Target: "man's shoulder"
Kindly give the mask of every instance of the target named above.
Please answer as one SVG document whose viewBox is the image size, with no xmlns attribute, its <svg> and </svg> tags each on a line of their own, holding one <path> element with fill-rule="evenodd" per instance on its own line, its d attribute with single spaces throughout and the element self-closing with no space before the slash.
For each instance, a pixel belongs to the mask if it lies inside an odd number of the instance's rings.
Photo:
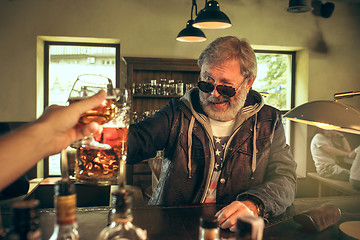
<svg viewBox="0 0 360 240">
<path fill-rule="evenodd" d="M 189 118 L 191 118 L 191 109 L 187 105 L 185 102 L 178 98 L 172 98 L 167 106 L 164 107 L 166 108 L 170 108 L 169 110 L 173 113 L 175 117 L 182 113 L 188 117 Z M 170 110 L 171 109 L 173 110 Z"/>
<path fill-rule="evenodd" d="M 264 104 L 258 112 L 258 115 L 265 117 L 267 116 L 268 117 L 273 117 L 271 118 L 275 117 L 278 118 L 281 114 L 280 110 L 272 106 L 265 104 Z"/>
<path fill-rule="evenodd" d="M 279 109 L 274 107 L 270 105 L 264 104 L 262 108 L 263 109 L 268 110 L 266 111 L 280 112 L 280 110 Z"/>
<path fill-rule="evenodd" d="M 321 146 L 330 144 L 330 143 L 329 139 L 322 134 L 318 133 L 316 134 L 315 134 L 311 141 L 311 146 L 313 146 L 317 148 L 320 148 Z"/>
</svg>

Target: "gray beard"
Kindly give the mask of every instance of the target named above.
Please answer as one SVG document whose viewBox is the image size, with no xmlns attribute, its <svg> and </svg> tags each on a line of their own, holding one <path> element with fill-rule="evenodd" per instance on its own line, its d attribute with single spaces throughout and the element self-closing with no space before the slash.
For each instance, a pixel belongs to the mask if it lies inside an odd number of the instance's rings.
<svg viewBox="0 0 360 240">
<path fill-rule="evenodd" d="M 205 93 L 201 92 L 201 90 L 199 91 L 200 103 L 205 113 L 211 118 L 218 121 L 229 121 L 235 118 L 236 116 L 244 105 L 247 97 L 246 84 L 239 89 L 241 91 L 238 95 L 232 98 L 226 98 L 222 96 L 221 95 L 217 98 L 211 95 L 210 97 L 206 99 L 205 97 Z M 222 101 L 227 100 L 229 104 L 229 108 L 225 111 L 221 110 L 215 110 L 209 105 L 213 102 Z"/>
</svg>

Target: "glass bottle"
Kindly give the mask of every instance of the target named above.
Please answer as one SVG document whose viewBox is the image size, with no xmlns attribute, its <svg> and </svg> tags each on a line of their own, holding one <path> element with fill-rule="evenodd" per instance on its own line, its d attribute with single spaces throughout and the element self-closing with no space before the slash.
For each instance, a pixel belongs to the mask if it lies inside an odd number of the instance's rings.
<svg viewBox="0 0 360 240">
<path fill-rule="evenodd" d="M 120 239 L 139 240 L 143 240 L 147 239 L 147 235 L 146 230 L 137 227 L 132 224 L 133 217 L 131 208 L 132 204 L 132 198 L 131 193 L 124 189 L 120 189 L 112 194 L 112 200 L 113 208 L 109 214 L 110 219 L 109 220 L 110 225 L 104 228 L 100 233 L 97 239 L 100 240 L 111 240 Z"/>
<path fill-rule="evenodd" d="M 153 78 L 150 82 L 150 94 L 152 95 L 156 95 L 157 93 L 157 89 L 156 80 L 154 79 Z"/>
<path fill-rule="evenodd" d="M 164 79 L 160 79 L 162 90 L 162 95 L 169 95 L 169 84 L 167 80 L 168 79 L 162 78 Z"/>
<path fill-rule="evenodd" d="M 218 223 L 215 217 L 211 218 L 200 217 L 199 236 L 199 240 L 219 240 L 220 238 L 220 230 L 218 224 Z"/>
<path fill-rule="evenodd" d="M 263 238 L 264 223 L 264 219 L 260 217 L 256 216 L 248 215 L 243 215 L 245 216 L 240 216 L 237 218 L 236 227 L 235 239 L 238 240 L 262 240 Z"/>
<path fill-rule="evenodd" d="M 184 95 L 184 82 L 183 84 L 182 80 L 179 80 L 176 85 L 176 94 L 181 96 Z"/>
<path fill-rule="evenodd" d="M 9 240 L 42 240 L 42 233 L 40 227 L 40 216 L 38 207 L 39 205 L 39 200 L 32 200 L 27 200 L 16 202 L 12 205 L 13 217 L 12 225 L 13 229 L 9 236 Z"/>
<path fill-rule="evenodd" d="M 54 230 L 50 240 L 76 240 L 80 238 L 78 230 L 78 226 L 76 216 L 76 196 L 75 185 L 69 180 L 61 180 L 56 183 L 55 188 L 54 204 L 56 213 L 56 221 L 54 226 Z"/>
<path fill-rule="evenodd" d="M 169 79 L 169 95 L 176 95 L 176 87 L 175 82 L 172 78 L 170 81 Z"/>
</svg>

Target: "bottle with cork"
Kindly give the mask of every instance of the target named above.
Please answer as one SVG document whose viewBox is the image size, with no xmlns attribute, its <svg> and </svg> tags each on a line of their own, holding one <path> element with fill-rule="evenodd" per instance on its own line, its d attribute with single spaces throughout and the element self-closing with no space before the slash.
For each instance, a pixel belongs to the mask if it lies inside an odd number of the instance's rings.
<svg viewBox="0 0 360 240">
<path fill-rule="evenodd" d="M 100 240 L 114 240 L 118 239 L 139 240 L 147 240 L 147 231 L 136 226 L 132 223 L 133 219 L 133 216 L 131 208 L 132 206 L 132 193 L 128 191 L 124 188 L 121 188 L 112 194 L 112 201 L 113 209 L 109 213 L 108 226 L 103 229 L 100 233 L 97 239 Z"/>
<path fill-rule="evenodd" d="M 80 239 L 76 215 L 76 204 L 77 206 L 76 198 L 76 194 L 75 187 L 74 183 L 67 179 L 62 179 L 56 183 L 55 188 L 54 204 L 55 208 L 56 215 L 56 219 L 52 236 L 51 235 L 50 240 L 76 240 Z"/>
</svg>

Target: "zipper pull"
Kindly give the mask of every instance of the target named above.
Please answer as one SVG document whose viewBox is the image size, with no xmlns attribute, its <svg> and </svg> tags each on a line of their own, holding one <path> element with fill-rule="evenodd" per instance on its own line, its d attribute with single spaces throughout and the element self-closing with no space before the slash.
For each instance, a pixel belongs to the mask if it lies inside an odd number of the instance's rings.
<svg viewBox="0 0 360 240">
<path fill-rule="evenodd" d="M 250 179 L 252 180 L 256 179 L 254 177 L 253 171 L 251 171 Z"/>
</svg>

